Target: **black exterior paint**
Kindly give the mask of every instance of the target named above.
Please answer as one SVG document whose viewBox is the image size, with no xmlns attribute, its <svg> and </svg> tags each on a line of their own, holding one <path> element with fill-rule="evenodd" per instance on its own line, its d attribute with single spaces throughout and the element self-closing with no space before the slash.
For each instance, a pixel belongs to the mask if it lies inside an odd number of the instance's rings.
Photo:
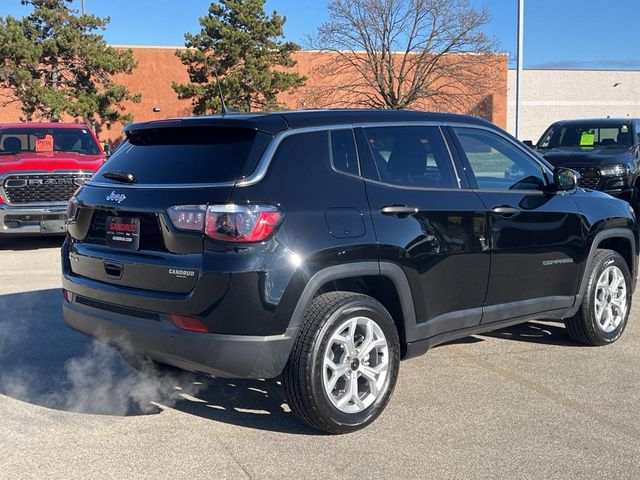
<svg viewBox="0 0 640 480">
<path fill-rule="evenodd" d="M 135 331 L 134 348 L 167 363 L 224 376 L 277 376 L 284 366 L 307 302 L 321 288 L 345 288 L 344 279 L 353 279 L 348 285 L 366 289 L 372 279 L 388 278 L 399 306 L 393 312 L 400 327 L 405 355 L 414 355 L 441 341 L 532 318 L 564 318 L 571 315 L 582 287 L 583 275 L 598 235 L 611 233 L 629 246 L 631 269 L 636 275 L 638 235 L 633 214 L 625 203 L 602 193 L 578 189 L 570 192 L 544 191 L 479 191 L 465 173 L 466 167 L 450 124 L 490 129 L 511 142 L 516 141 L 489 123 L 470 117 L 412 112 L 333 111 L 208 117 L 181 121 L 223 124 L 227 121 L 273 135 L 291 128 L 323 127 L 318 131 L 289 135 L 280 144 L 263 179 L 250 186 L 201 187 L 168 189 L 86 185 L 79 193 L 80 213 L 62 250 L 63 287 L 79 296 L 159 314 L 160 322 L 151 324 L 65 301 L 65 315 L 70 326 L 93 336 L 112 330 L 122 336 Z M 442 189 L 404 188 L 382 183 L 375 176 L 365 138 L 357 124 L 380 122 L 427 122 L 441 128 L 458 175 L 460 188 Z M 200 234 L 176 231 L 165 212 L 174 205 L 229 203 L 277 204 L 285 218 L 274 236 L 262 244 L 241 246 L 218 243 Z M 99 217 L 124 213 L 147 219 L 140 251 L 128 252 L 108 248 L 100 239 Z M 329 160 L 329 133 L 332 125 L 353 125 L 362 177 L 336 172 Z M 168 321 L 168 314 L 193 315 L 204 321 L 212 334 L 181 332 Z M 207 358 L 205 348 L 223 349 L 234 355 L 255 356 L 255 362 L 273 362 L 269 367 L 223 361 L 218 353 Z M 381 209 L 394 204 L 417 208 L 416 214 L 386 215 Z M 121 279 L 109 276 L 99 267 L 105 262 L 116 262 L 124 268 Z M 183 280 L 169 274 L 169 268 L 192 269 L 197 275 Z M 518 209 L 517 215 L 505 216 L 491 211 L 500 205 Z M 113 192 L 127 194 L 121 206 L 105 200 Z M 547 164 L 539 161 L 549 180 L 553 176 Z M 517 145 L 535 161 L 540 160 L 523 145 Z M 569 263 L 546 264 L 542 262 L 571 258 Z M 154 342 L 143 340 L 145 328 Z M 135 125 L 129 129 L 143 129 L 150 125 Z"/>
</svg>

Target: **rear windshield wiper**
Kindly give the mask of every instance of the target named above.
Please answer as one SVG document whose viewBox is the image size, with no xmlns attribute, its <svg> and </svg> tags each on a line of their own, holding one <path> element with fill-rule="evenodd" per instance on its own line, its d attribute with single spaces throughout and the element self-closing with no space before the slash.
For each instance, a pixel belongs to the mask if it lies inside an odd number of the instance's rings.
<svg viewBox="0 0 640 480">
<path fill-rule="evenodd" d="M 102 173 L 102 177 L 109 179 L 125 183 L 135 183 L 136 180 L 133 174 L 125 172 L 116 171 L 112 172 L 109 171 Z"/>
</svg>

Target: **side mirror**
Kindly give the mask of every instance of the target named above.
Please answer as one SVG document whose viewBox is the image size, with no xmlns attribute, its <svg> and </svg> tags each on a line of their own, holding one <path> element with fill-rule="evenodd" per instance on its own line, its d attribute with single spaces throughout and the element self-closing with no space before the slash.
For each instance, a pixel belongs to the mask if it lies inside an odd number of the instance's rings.
<svg viewBox="0 0 640 480">
<path fill-rule="evenodd" d="M 578 185 L 579 180 L 581 176 L 577 171 L 567 168 L 559 167 L 554 170 L 554 183 L 556 187 L 560 191 L 566 191 L 575 189 Z"/>
<path fill-rule="evenodd" d="M 110 146 L 111 145 L 105 145 L 103 149 L 106 157 L 109 158 L 112 154 L 112 150 Z"/>
<path fill-rule="evenodd" d="M 535 148 L 535 147 L 532 141 L 530 140 L 524 140 L 522 143 L 530 148 Z"/>
</svg>

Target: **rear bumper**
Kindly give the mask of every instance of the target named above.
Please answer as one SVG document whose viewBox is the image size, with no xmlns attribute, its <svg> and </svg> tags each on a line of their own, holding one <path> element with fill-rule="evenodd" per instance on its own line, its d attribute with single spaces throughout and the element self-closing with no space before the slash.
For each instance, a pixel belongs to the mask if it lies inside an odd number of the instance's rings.
<svg viewBox="0 0 640 480">
<path fill-rule="evenodd" d="M 0 205 L 0 235 L 54 235 L 66 233 L 66 205 L 62 205 L 35 207 L 16 207 L 4 205 Z"/>
<path fill-rule="evenodd" d="M 134 352 L 139 355 L 186 370 L 205 373 L 227 378 L 275 378 L 282 372 L 287 361 L 297 333 L 297 329 L 289 329 L 283 335 L 263 336 L 250 336 L 198 333 L 183 331 L 174 326 L 166 316 L 160 315 L 158 320 L 136 318 L 64 300 L 63 312 L 66 324 L 73 329 L 100 340 L 114 345 L 124 351 Z"/>
</svg>

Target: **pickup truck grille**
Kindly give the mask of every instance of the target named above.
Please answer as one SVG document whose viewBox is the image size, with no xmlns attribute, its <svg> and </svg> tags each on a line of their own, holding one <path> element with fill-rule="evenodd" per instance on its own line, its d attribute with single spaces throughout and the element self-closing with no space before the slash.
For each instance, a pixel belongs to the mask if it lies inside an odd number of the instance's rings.
<svg viewBox="0 0 640 480">
<path fill-rule="evenodd" d="M 581 174 L 581 178 L 578 185 L 580 187 L 589 189 L 598 190 L 600 186 L 601 177 L 599 169 L 595 167 L 582 167 L 578 168 L 570 167 L 576 170 Z"/>
<path fill-rule="evenodd" d="M 13 205 L 57 203 L 63 203 L 68 201 L 78 187 L 91 177 L 91 173 L 62 173 L 60 174 L 23 174 L 9 175 L 3 181 L 2 186 L 8 204 Z"/>
</svg>

